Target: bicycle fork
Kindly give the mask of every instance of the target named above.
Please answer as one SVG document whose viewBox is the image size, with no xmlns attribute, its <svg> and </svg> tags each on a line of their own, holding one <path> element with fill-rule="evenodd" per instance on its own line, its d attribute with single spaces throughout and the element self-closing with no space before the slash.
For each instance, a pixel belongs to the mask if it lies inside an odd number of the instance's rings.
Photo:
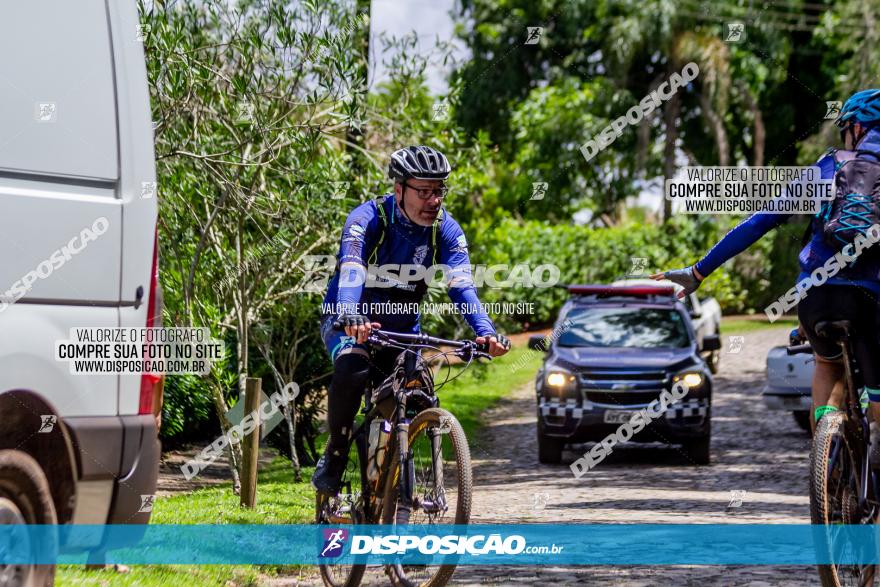
<svg viewBox="0 0 880 587">
<path fill-rule="evenodd" d="M 435 514 L 445 510 L 446 506 L 445 496 L 442 494 L 443 482 L 442 432 L 439 429 L 431 427 L 426 431 L 431 443 L 432 455 L 433 485 L 432 499 L 427 499 L 422 503 L 422 507 L 427 514 Z"/>
<path fill-rule="evenodd" d="M 398 402 L 397 413 L 397 422 L 395 430 L 397 435 L 397 445 L 399 453 L 398 498 L 396 520 L 398 524 L 407 524 L 409 520 L 413 504 L 414 470 L 412 462 L 412 454 L 409 444 L 409 422 L 406 418 L 405 402 Z"/>
</svg>

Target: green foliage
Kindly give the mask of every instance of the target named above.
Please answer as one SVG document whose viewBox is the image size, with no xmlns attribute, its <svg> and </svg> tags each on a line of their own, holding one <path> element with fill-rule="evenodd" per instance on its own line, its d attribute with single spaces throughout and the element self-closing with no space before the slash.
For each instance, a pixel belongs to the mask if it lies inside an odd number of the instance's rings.
<svg viewBox="0 0 880 587">
<path fill-rule="evenodd" d="M 214 406 L 209 394 L 205 392 L 203 382 L 199 377 L 191 375 L 170 375 L 166 377 L 162 416 L 161 438 L 167 450 L 178 442 L 184 442 L 190 439 L 201 439 L 220 432 L 216 422 Z"/>
<path fill-rule="evenodd" d="M 720 226 L 709 220 L 677 217 L 663 226 L 633 223 L 609 228 L 597 228 L 573 225 L 556 225 L 539 221 L 519 221 L 506 219 L 491 226 L 475 226 L 474 233 L 482 235 L 471 254 L 485 263 L 510 265 L 524 263 L 534 270 L 537 266 L 550 264 L 559 268 L 559 284 L 590 283 L 603 284 L 626 278 L 632 267 L 632 257 L 647 258 L 647 270 L 651 272 L 692 264 L 721 237 L 728 226 Z M 774 268 L 774 259 L 766 253 L 773 243 L 768 239 L 758 245 L 752 257 L 738 259 L 733 266 L 720 268 L 705 283 L 700 292 L 716 297 L 726 311 L 740 312 L 758 305 L 769 288 L 765 278 Z M 534 303 L 534 313 L 530 315 L 492 316 L 507 331 L 517 331 L 525 327 L 545 326 L 551 323 L 568 295 L 564 288 L 530 288 L 516 286 L 501 288 L 483 287 L 480 298 L 485 302 Z M 793 257 L 779 257 L 778 262 L 784 266 L 795 265 L 796 252 Z"/>
</svg>

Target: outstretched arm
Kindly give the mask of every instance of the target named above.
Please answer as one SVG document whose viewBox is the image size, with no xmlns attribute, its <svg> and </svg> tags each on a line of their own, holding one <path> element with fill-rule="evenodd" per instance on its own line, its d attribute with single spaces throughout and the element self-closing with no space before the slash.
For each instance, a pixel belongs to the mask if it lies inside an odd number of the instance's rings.
<svg viewBox="0 0 880 587">
<path fill-rule="evenodd" d="M 701 279 L 706 277 L 716 270 L 723 263 L 739 254 L 756 242 L 768 232 L 784 223 L 791 216 L 783 214 L 756 213 L 741 222 L 727 233 L 703 258 L 694 265 L 695 270 L 699 273 Z"/>
<path fill-rule="evenodd" d="M 692 266 L 681 269 L 663 272 L 651 275 L 651 279 L 660 280 L 667 279 L 684 288 L 678 293 L 678 298 L 683 298 L 697 290 L 702 280 L 717 269 L 720 265 L 742 252 L 753 244 L 769 231 L 785 222 L 790 215 L 778 214 L 756 213 L 741 222 L 724 236 L 702 259 Z"/>
<path fill-rule="evenodd" d="M 493 356 L 502 355 L 508 351 L 510 345 L 506 337 L 497 333 L 494 324 L 483 308 L 478 296 L 472 277 L 470 261 L 464 234 L 456 223 L 453 228 L 445 231 L 441 238 L 440 262 L 450 268 L 447 275 L 448 283 L 448 294 L 477 336 L 477 342 L 489 344 L 488 353 Z"/>
</svg>

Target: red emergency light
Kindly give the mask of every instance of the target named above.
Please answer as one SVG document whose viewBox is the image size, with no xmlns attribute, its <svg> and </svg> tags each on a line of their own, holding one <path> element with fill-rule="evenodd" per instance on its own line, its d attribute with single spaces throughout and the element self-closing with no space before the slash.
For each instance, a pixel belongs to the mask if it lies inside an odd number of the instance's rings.
<svg viewBox="0 0 880 587">
<path fill-rule="evenodd" d="M 646 285 L 630 286 L 588 285 L 569 285 L 568 290 L 571 294 L 580 295 L 594 295 L 600 297 L 621 296 L 626 297 L 630 296 L 634 297 L 641 296 L 674 296 L 675 290 L 673 286 L 663 286 L 659 285 L 655 286 Z"/>
</svg>

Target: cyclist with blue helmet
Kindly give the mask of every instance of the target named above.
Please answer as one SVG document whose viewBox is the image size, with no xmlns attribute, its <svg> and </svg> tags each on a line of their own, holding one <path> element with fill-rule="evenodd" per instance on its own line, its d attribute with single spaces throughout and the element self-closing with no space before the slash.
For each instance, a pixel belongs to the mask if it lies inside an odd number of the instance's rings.
<svg viewBox="0 0 880 587">
<path fill-rule="evenodd" d="M 832 391 L 844 375 L 840 348 L 833 342 L 818 336 L 814 328 L 818 322 L 829 320 L 851 320 L 856 326 L 853 343 L 853 350 L 862 372 L 874 422 L 880 422 L 880 319 L 878 313 L 880 293 L 880 257 L 866 254 L 823 283 L 812 288 L 798 303 L 798 318 L 817 358 L 812 387 L 814 412 L 814 426 L 824 413 L 837 409 L 840 399 L 832 396 Z M 842 168 L 847 161 L 860 160 L 880 162 L 880 89 L 870 89 L 855 93 L 844 104 L 836 121 L 845 151 L 830 150 L 815 164 L 821 168 L 823 179 L 835 178 L 839 187 Z M 690 267 L 651 275 L 655 279 L 669 279 L 683 287 L 681 297 L 696 290 L 704 279 L 725 262 L 746 249 L 772 229 L 784 223 L 790 215 L 758 213 L 749 217 L 732 229 L 700 260 Z M 828 213 L 833 207 L 826 204 L 822 212 L 813 218 L 810 225 L 809 238 L 799 256 L 801 271 L 798 281 L 809 278 L 811 273 L 825 264 L 837 252 L 828 237 Z M 844 226 L 865 234 L 878 212 L 870 184 L 868 194 L 846 193 L 835 205 Z"/>
<path fill-rule="evenodd" d="M 417 278 L 420 269 L 438 265 L 448 270 L 448 295 L 476 335 L 475 342 L 487 344 L 490 356 L 504 355 L 510 347 L 509 340 L 496 332 L 495 326 L 482 307 L 473 282 L 466 238 L 460 226 L 442 205 L 448 191 L 445 182 L 452 170 L 447 158 L 438 150 L 425 146 L 411 146 L 392 152 L 388 175 L 394 182 L 394 192 L 359 205 L 349 214 L 342 231 L 337 268 L 324 299 L 321 327 L 322 338 L 333 363 L 333 374 L 328 393 L 327 417 L 329 436 L 325 452 L 316 467 L 311 483 L 320 493 L 335 494 L 338 490 L 348 457 L 348 441 L 356 414 L 367 387 L 371 382 L 377 383 L 388 375 L 400 351 L 394 348 L 371 352 L 366 343 L 372 329 L 381 327 L 398 332 L 419 333 L 420 317 L 418 307 L 428 288 L 427 278 Z M 397 276 L 386 273 L 368 274 L 368 268 L 401 268 Z M 333 329 L 334 321 L 342 324 L 344 332 Z"/>
</svg>

